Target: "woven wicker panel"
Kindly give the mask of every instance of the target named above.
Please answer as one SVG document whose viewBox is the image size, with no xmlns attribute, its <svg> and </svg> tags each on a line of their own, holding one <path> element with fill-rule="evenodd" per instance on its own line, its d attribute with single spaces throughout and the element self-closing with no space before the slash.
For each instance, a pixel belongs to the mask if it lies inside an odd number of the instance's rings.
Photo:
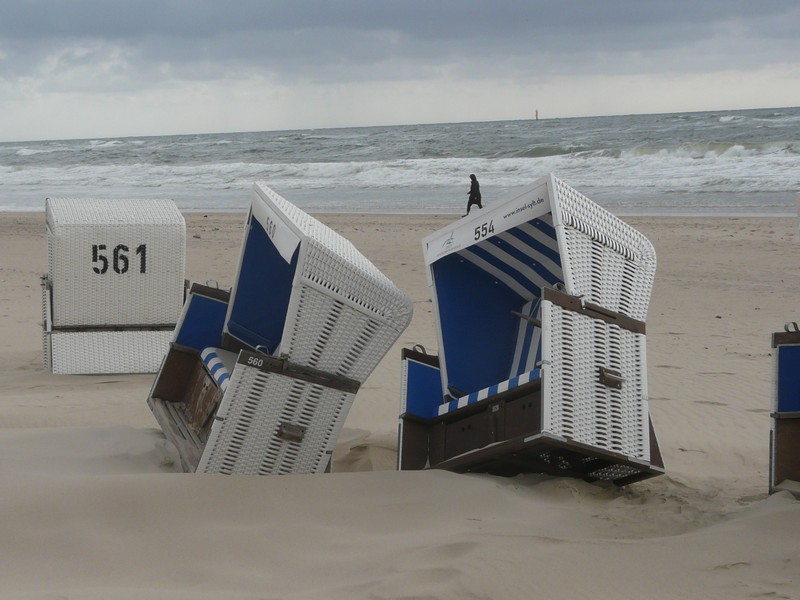
<svg viewBox="0 0 800 600">
<path fill-rule="evenodd" d="M 45 348 L 45 367 L 50 368 L 54 374 L 104 374 L 127 373 L 153 373 L 157 372 L 169 346 L 173 331 L 169 329 L 156 330 L 114 331 L 43 332 L 43 344 Z"/>
<path fill-rule="evenodd" d="M 403 331 L 410 321 L 412 313 L 412 306 L 408 297 L 393 284 L 390 280 L 359 253 L 360 260 L 353 260 L 354 256 L 347 254 L 336 254 L 345 247 L 333 249 L 312 239 L 308 246 L 306 260 L 303 266 L 301 277 L 324 288 L 361 308 L 399 331 Z M 339 237 L 334 231 L 328 230 L 333 235 Z M 331 236 L 329 240 L 336 239 Z"/>
<path fill-rule="evenodd" d="M 185 222 L 173 201 L 167 200 L 48 199 L 46 207 L 49 277 L 52 287 L 52 327 L 174 325 L 182 307 L 185 264 Z"/>
<path fill-rule="evenodd" d="M 352 394 L 249 367 L 237 363 L 196 472 L 213 473 L 266 475 L 271 474 L 303 474 L 324 472 L 331 457 L 335 443 L 354 398 Z M 298 441 L 285 439 L 280 433 L 281 423 L 303 428 L 302 439 Z"/>
<path fill-rule="evenodd" d="M 385 321 L 399 332 L 405 329 L 410 322 L 413 308 L 410 299 L 348 240 L 266 187 L 261 184 L 260 189 L 295 227 L 306 237 L 306 258 L 301 267 L 301 278 L 328 290 L 332 294 L 347 302 L 352 303 L 373 314 L 373 318 Z"/>
<path fill-rule="evenodd" d="M 649 461 L 649 436 L 646 368 L 645 337 L 614 325 L 573 312 L 545 300 L 543 304 L 543 430 L 579 442 L 636 459 Z M 620 372 L 623 380 L 621 389 L 615 389 L 600 382 L 599 371 L 601 367 Z"/>
<path fill-rule="evenodd" d="M 582 297 L 586 300 L 639 320 L 645 320 L 649 304 L 656 267 L 656 256 L 653 246 L 645 236 L 563 182 L 554 178 L 561 212 L 561 226 L 564 238 L 560 248 L 568 293 Z"/>
<path fill-rule="evenodd" d="M 50 288 L 47 276 L 42 276 L 40 280 L 42 299 L 42 322 L 44 335 L 42 337 L 43 367 L 47 370 L 52 370 L 51 359 L 51 347 L 49 337 L 45 334 L 51 330 L 50 315 Z"/>
<path fill-rule="evenodd" d="M 377 319 L 373 313 L 366 313 L 357 306 L 342 301 L 325 290 L 315 286 L 303 285 L 298 288 L 293 296 L 283 342 L 280 347 L 280 353 L 288 356 L 295 362 L 363 382 L 374 369 L 396 340 L 404 328 L 397 329 L 391 324 Z"/>
</svg>

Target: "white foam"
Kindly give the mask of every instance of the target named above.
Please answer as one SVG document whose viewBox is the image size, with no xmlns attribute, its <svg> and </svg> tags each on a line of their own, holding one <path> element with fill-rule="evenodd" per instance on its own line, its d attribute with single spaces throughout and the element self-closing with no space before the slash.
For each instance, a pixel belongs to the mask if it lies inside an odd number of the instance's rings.
<svg viewBox="0 0 800 600">
<path fill-rule="evenodd" d="M 460 207 L 466 200 L 469 173 L 477 173 L 487 202 L 529 183 L 546 172 L 554 172 L 591 197 L 617 205 L 644 208 L 705 201 L 711 193 L 733 207 L 776 200 L 793 208 L 800 164 L 800 146 L 796 143 L 797 109 L 735 114 L 691 113 L 667 116 L 642 116 L 551 121 L 355 129 L 96 140 L 78 140 L 0 145 L 0 211 L 27 202 L 38 211 L 47 196 L 77 195 L 99 197 L 170 197 L 183 208 L 225 208 L 247 204 L 251 183 L 261 180 L 308 205 L 340 209 L 416 211 L 439 206 Z"/>
</svg>

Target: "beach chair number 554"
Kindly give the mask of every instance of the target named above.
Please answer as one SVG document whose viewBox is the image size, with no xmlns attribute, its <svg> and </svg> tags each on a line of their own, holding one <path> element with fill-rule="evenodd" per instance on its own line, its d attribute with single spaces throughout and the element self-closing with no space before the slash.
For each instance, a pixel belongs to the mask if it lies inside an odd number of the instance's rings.
<svg viewBox="0 0 800 600">
<path fill-rule="evenodd" d="M 92 247 L 92 260 L 94 273 L 103 274 L 107 272 L 110 265 L 116 273 L 121 274 L 128 272 L 130 265 L 130 260 L 128 254 L 130 251 L 127 245 L 121 244 L 117 245 L 113 250 L 111 254 L 111 262 L 106 254 L 107 246 L 104 244 L 94 244 Z M 135 253 L 139 258 L 139 273 L 146 273 L 147 252 L 146 248 L 146 244 L 141 244 L 135 249 Z"/>
<path fill-rule="evenodd" d="M 493 219 L 488 222 L 483 222 L 480 226 L 476 226 L 474 230 L 474 240 L 479 240 L 488 236 L 489 234 L 494 233 L 495 229 L 493 225 Z"/>
</svg>

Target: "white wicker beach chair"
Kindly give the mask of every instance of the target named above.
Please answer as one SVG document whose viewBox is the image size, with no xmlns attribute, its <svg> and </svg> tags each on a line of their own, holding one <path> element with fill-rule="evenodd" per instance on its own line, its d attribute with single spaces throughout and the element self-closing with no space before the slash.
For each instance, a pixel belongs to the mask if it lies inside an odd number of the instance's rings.
<svg viewBox="0 0 800 600">
<path fill-rule="evenodd" d="M 184 300 L 185 222 L 173 201 L 168 200 L 64 199 L 46 200 L 46 221 L 48 237 L 48 273 L 42 277 L 43 319 L 43 362 L 45 367 L 58 374 L 143 373 L 157 371 L 167 349 Z"/>
<path fill-rule="evenodd" d="M 550 174 L 521 193 L 463 219 L 424 239 L 423 245 L 439 340 L 439 356 L 411 350 L 404 350 L 400 429 L 399 468 L 406 469 L 431 467 L 505 474 L 533 471 L 626 483 L 663 472 L 663 465 L 649 417 L 646 374 L 645 321 L 656 265 L 654 248 L 643 235 Z"/>
<path fill-rule="evenodd" d="M 411 321 L 412 302 L 347 240 L 261 184 L 255 185 L 234 287 L 229 293 L 197 284 L 192 287 L 168 355 L 151 391 L 148 403 L 169 439 L 178 447 L 184 471 L 251 474 L 320 473 L 329 468 L 333 447 L 358 389 Z"/>
<path fill-rule="evenodd" d="M 784 331 L 772 333 L 773 361 L 773 389 L 771 417 L 769 474 L 769 493 L 785 490 L 790 491 L 800 499 L 800 328 L 797 323 L 786 323 Z"/>
</svg>

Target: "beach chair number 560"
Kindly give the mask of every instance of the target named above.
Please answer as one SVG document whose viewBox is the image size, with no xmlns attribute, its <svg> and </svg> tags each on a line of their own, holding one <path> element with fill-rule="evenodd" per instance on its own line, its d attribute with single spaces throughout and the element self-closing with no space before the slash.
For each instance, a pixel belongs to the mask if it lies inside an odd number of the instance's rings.
<svg viewBox="0 0 800 600">
<path fill-rule="evenodd" d="M 111 256 L 111 265 L 114 271 L 119 274 L 125 274 L 129 269 L 130 264 L 128 255 L 129 249 L 125 244 L 120 244 L 113 248 Z M 109 259 L 105 252 L 108 247 L 104 244 L 94 244 L 92 247 L 92 259 L 94 272 L 98 274 L 103 274 L 107 272 L 109 267 Z M 139 256 L 139 273 L 146 273 L 146 244 L 141 244 L 135 250 L 135 254 Z"/>
</svg>

